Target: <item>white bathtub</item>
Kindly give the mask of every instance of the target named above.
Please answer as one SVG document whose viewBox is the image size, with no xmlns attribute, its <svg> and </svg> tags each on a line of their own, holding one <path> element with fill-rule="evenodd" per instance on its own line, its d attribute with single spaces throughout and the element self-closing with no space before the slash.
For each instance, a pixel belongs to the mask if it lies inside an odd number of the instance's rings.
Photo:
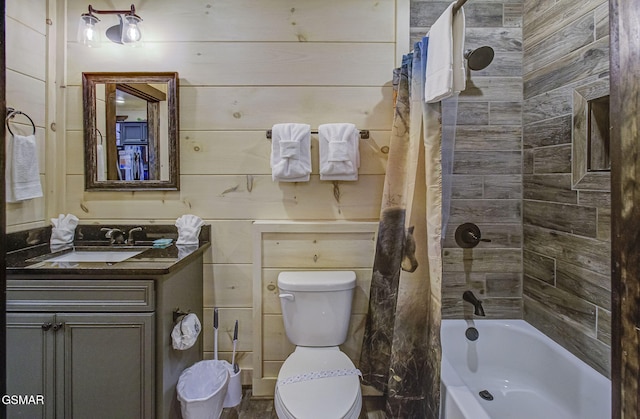
<svg viewBox="0 0 640 419">
<path fill-rule="evenodd" d="M 611 417 L 611 384 L 609 380 L 523 320 L 475 320 L 471 323 L 464 320 L 442 320 L 442 352 L 441 419 L 605 419 Z M 479 331 L 479 337 L 474 343 L 465 337 L 465 331 L 471 324 Z M 483 399 L 479 393 L 485 389 L 494 397 L 491 401 Z"/>
</svg>

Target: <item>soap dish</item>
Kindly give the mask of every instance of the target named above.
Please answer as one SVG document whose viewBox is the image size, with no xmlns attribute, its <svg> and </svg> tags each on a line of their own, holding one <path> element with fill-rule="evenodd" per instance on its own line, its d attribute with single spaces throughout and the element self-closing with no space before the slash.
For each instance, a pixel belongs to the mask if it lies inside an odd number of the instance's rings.
<svg viewBox="0 0 640 419">
<path fill-rule="evenodd" d="M 164 248 L 168 247 L 172 244 L 173 240 L 174 239 L 168 238 L 164 239 L 158 239 L 153 241 L 153 248 Z"/>
</svg>

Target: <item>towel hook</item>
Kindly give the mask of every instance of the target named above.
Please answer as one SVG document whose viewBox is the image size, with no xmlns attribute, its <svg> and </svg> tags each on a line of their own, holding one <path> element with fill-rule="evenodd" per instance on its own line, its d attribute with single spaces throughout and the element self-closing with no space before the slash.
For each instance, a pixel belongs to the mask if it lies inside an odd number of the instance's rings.
<svg viewBox="0 0 640 419">
<path fill-rule="evenodd" d="M 34 136 L 36 132 L 36 128 L 33 120 L 25 113 L 19 110 L 13 109 L 15 108 L 8 107 L 7 110 L 7 116 L 5 120 L 5 121 L 7 128 L 11 134 L 11 135 L 15 135 L 14 134 L 10 127 L 9 120 L 14 118 L 15 116 L 20 114 L 25 116 L 30 122 L 33 128 L 33 134 Z"/>
</svg>

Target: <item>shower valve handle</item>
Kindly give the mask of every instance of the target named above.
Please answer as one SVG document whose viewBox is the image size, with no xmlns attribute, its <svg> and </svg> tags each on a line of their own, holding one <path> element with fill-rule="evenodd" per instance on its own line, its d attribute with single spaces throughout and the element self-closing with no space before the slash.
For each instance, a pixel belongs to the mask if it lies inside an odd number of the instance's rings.
<svg viewBox="0 0 640 419">
<path fill-rule="evenodd" d="M 472 223 L 464 223 L 457 228 L 455 232 L 455 240 L 458 245 L 462 248 L 472 248 L 476 246 L 481 242 L 491 242 L 491 240 L 482 238 L 480 230 L 478 226 Z"/>
</svg>

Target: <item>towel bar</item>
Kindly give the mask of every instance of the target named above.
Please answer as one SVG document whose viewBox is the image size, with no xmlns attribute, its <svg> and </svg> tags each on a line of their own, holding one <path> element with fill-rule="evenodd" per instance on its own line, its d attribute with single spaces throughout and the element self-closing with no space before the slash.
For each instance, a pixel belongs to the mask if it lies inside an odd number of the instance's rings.
<svg viewBox="0 0 640 419">
<path fill-rule="evenodd" d="M 7 107 L 7 116 L 5 120 L 6 125 L 8 130 L 11 134 L 11 135 L 15 135 L 14 134 L 11 129 L 9 124 L 9 120 L 14 118 L 15 116 L 20 114 L 25 116 L 30 122 L 33 128 L 33 134 L 34 136 L 36 132 L 36 128 L 33 120 L 25 113 L 19 110 L 9 107 Z"/>
<path fill-rule="evenodd" d="M 362 139 L 369 139 L 370 137 L 369 130 L 359 130 L 361 140 Z M 272 130 L 270 129 L 266 131 L 266 138 L 271 140 L 272 136 Z M 313 130 L 312 129 L 311 134 L 318 134 L 318 130 Z"/>
</svg>

